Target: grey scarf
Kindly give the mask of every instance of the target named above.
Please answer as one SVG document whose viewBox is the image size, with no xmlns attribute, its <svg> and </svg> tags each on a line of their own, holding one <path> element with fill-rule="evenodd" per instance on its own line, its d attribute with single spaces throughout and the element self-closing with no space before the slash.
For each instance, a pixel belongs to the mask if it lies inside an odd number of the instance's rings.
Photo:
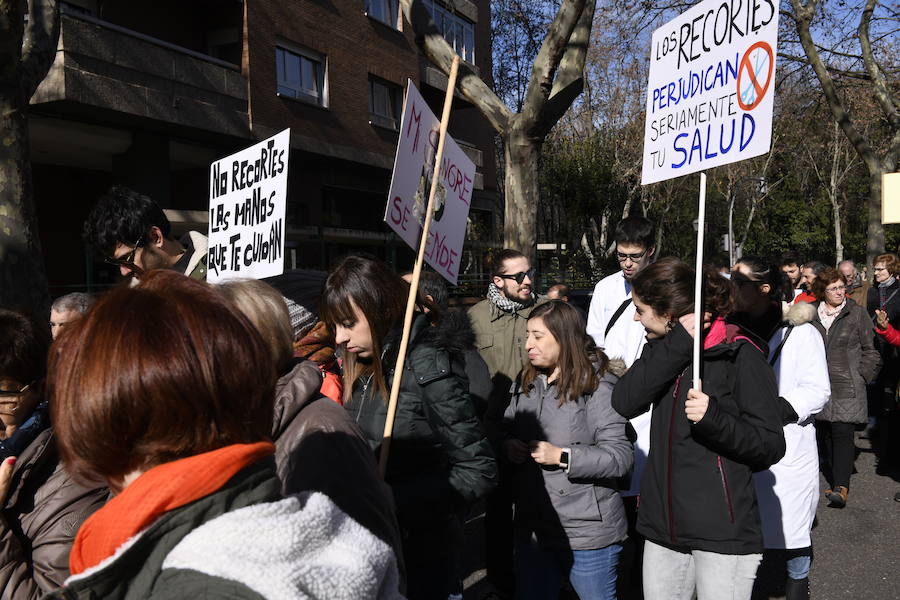
<svg viewBox="0 0 900 600">
<path fill-rule="evenodd" d="M 529 303 L 521 303 L 508 298 L 502 294 L 499 288 L 492 282 L 488 284 L 487 299 L 503 312 L 514 312 L 532 305 L 535 300 L 535 295 L 532 293 Z"/>
</svg>

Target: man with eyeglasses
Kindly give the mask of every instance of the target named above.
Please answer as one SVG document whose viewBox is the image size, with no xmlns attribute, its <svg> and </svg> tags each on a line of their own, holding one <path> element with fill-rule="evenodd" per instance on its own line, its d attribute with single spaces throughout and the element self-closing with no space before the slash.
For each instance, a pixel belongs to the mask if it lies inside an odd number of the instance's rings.
<svg viewBox="0 0 900 600">
<path fill-rule="evenodd" d="M 510 391 L 518 373 L 528 361 L 525 346 L 527 320 L 534 308 L 547 300 L 536 295 L 533 288 L 536 274 L 527 257 L 517 250 L 504 249 L 495 256 L 491 266 L 491 276 L 486 298 L 471 308 L 468 313 L 476 336 L 476 347 L 489 369 L 492 386 L 484 419 L 485 427 L 496 454 L 500 456 L 499 449 L 501 441 L 498 426 L 510 399 Z M 500 460 L 500 486 L 488 496 L 485 521 L 485 548 L 487 575 L 494 588 L 495 597 L 512 597 L 513 585 L 513 545 L 512 500 L 508 473 Z"/>
<path fill-rule="evenodd" d="M 645 330 L 639 323 L 633 320 L 634 306 L 631 302 L 631 279 L 652 261 L 655 251 L 655 226 L 643 216 L 630 216 L 619 222 L 615 230 L 616 256 L 621 269 L 596 283 L 590 305 L 586 332 L 592 336 L 597 346 L 605 351 L 608 356 L 622 358 L 630 365 L 637 357 L 643 344 Z"/>
<path fill-rule="evenodd" d="M 170 237 L 171 224 L 161 208 L 149 197 L 122 186 L 113 186 L 98 202 L 85 222 L 83 236 L 85 242 L 108 263 L 116 265 L 123 277 L 140 278 L 144 272 L 154 269 L 169 269 L 177 271 L 196 279 L 206 280 L 207 236 L 193 230 L 178 240 Z"/>
<path fill-rule="evenodd" d="M 595 287 L 588 312 L 587 332 L 608 357 L 622 359 L 628 368 L 640 355 L 646 340 L 646 332 L 640 321 L 635 320 L 635 307 L 631 297 L 631 281 L 637 273 L 651 263 L 655 254 L 656 231 L 652 222 L 644 217 L 635 215 L 621 220 L 615 229 L 616 257 L 621 269 L 599 281 Z M 641 551 L 642 539 L 635 530 L 637 502 L 640 491 L 640 482 L 650 447 L 650 411 L 629 421 L 637 436 L 634 442 L 634 461 L 630 489 L 621 491 L 629 523 L 629 538 L 620 557 L 620 588 L 624 593 L 639 594 L 641 587 Z"/>
</svg>

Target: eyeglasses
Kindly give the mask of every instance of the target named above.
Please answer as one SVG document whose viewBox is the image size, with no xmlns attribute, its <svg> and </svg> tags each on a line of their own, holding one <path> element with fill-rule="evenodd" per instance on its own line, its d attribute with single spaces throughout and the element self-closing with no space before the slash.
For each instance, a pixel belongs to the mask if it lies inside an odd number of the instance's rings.
<svg viewBox="0 0 900 600">
<path fill-rule="evenodd" d="M 30 383 L 17 390 L 4 390 L 0 389 L 0 397 L 15 397 L 23 394 L 35 383 L 34 381 Z"/>
<path fill-rule="evenodd" d="M 144 235 L 142 234 L 134 244 L 131 251 L 118 258 L 112 257 L 105 257 L 104 262 L 117 266 L 125 266 L 131 268 L 137 268 L 134 262 L 135 255 L 137 250 L 141 245 L 143 240 Z"/>
<path fill-rule="evenodd" d="M 643 258 L 646 255 L 647 251 L 646 249 L 640 253 L 634 254 L 628 254 L 624 253 L 616 252 L 617 259 L 620 263 L 630 259 L 634 262 L 637 262 Z"/>
<path fill-rule="evenodd" d="M 530 280 L 534 281 L 536 274 L 536 269 L 532 268 L 525 272 L 520 272 L 513 274 L 504 274 L 498 275 L 500 278 L 505 279 L 515 280 L 517 284 L 521 285 L 526 277 Z"/>
<path fill-rule="evenodd" d="M 839 292 L 843 292 L 846 290 L 846 286 L 841 285 L 843 286 L 832 287 L 826 288 L 826 292 L 836 293 Z"/>
</svg>

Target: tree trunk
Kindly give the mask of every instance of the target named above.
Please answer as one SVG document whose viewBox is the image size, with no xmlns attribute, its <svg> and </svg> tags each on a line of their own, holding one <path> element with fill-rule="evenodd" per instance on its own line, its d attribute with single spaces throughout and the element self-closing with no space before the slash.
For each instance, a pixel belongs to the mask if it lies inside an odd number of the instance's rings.
<svg viewBox="0 0 900 600">
<path fill-rule="evenodd" d="M 835 242 L 835 264 L 837 265 L 843 261 L 843 255 L 842 234 L 840 216 L 840 208 L 839 203 L 836 197 L 832 197 L 832 203 L 834 224 Z"/>
<path fill-rule="evenodd" d="M 880 169 L 870 169 L 870 193 L 868 203 L 868 231 L 866 253 L 868 266 L 873 267 L 875 257 L 885 251 L 885 239 L 884 228 L 881 220 L 882 216 L 882 178 L 885 170 Z"/>
<path fill-rule="evenodd" d="M 49 314 L 49 297 L 32 194 L 28 123 L 24 111 L 8 99 L 0 99 L 0 131 L 2 135 L 0 142 L 0 307 L 31 311 L 46 318 Z"/>
<path fill-rule="evenodd" d="M 536 247 L 536 209 L 539 199 L 539 160 L 541 144 L 527 135 L 519 126 L 520 120 L 514 117 L 505 139 L 504 149 L 506 170 L 505 187 L 504 247 L 518 250 L 529 257 L 530 261 L 534 262 Z"/>
</svg>

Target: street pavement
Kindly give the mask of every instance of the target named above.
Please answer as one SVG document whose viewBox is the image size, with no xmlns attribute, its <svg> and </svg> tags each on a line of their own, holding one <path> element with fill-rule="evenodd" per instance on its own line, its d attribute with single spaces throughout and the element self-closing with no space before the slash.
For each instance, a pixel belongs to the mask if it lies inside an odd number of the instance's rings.
<svg viewBox="0 0 900 600">
<path fill-rule="evenodd" d="M 843 509 L 829 508 L 824 498 L 820 502 L 812 535 L 815 556 L 810 577 L 813 600 L 900 600 L 900 503 L 892 499 L 900 489 L 900 470 L 894 470 L 882 475 L 876 474 L 875 460 L 869 441 L 857 435 L 856 442 L 858 454 L 847 506 Z M 479 511 L 473 511 L 474 516 L 467 525 L 467 546 L 463 558 L 466 573 L 464 600 L 480 600 L 489 588 L 484 580 L 483 519 Z M 766 568 L 760 572 L 753 600 L 774 600 L 784 598 L 783 580 L 784 572 Z M 560 598 L 570 598 L 570 594 L 564 593 Z M 821 489 L 828 487 L 822 479 Z"/>
</svg>

